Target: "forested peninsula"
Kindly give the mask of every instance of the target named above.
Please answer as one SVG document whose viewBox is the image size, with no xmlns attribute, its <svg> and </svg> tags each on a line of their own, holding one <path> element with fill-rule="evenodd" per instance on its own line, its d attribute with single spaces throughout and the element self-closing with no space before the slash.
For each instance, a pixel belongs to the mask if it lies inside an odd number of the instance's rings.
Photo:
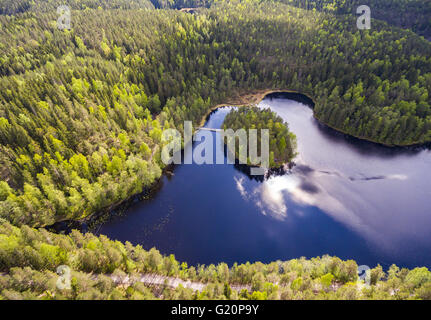
<svg viewBox="0 0 431 320">
<path fill-rule="evenodd" d="M 262 129 L 268 129 L 268 152 L 269 150 L 268 164 L 269 168 L 278 168 L 290 163 L 296 155 L 296 137 L 293 133 L 289 131 L 288 124 L 281 119 L 276 113 L 268 109 L 262 110 L 255 106 L 252 106 L 244 108 L 240 108 L 236 110 L 232 110 L 226 117 L 223 123 L 224 130 L 231 129 L 237 131 L 243 128 L 250 138 L 250 130 L 256 130 L 256 155 L 262 155 Z M 234 154 L 236 159 L 240 159 L 241 152 L 240 147 L 235 146 L 235 150 L 228 150 Z M 244 155 L 250 155 L 250 142 L 248 140 L 247 151 Z M 249 156 L 245 159 L 243 159 L 244 163 L 251 164 Z"/>
</svg>

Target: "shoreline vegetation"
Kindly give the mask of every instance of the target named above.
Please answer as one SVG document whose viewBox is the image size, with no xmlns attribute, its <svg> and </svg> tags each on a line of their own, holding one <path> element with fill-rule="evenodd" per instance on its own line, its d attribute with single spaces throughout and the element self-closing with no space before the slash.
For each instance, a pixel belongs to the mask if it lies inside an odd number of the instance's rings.
<svg viewBox="0 0 431 320">
<path fill-rule="evenodd" d="M 141 201 L 145 199 L 146 195 L 151 194 L 160 187 L 163 176 L 167 173 L 172 171 L 173 166 L 170 165 L 163 168 L 160 176 L 149 186 L 141 192 L 131 195 L 125 199 L 110 205 L 98 211 L 84 217 L 71 220 L 72 219 L 57 220 L 54 224 L 41 226 L 38 228 L 47 228 L 50 230 L 54 230 L 57 232 L 66 230 L 70 231 L 72 226 L 75 228 L 80 228 L 84 225 L 90 225 L 97 221 L 98 222 L 106 216 L 112 216 L 112 212 L 117 211 L 121 212 L 126 210 L 136 201 Z M 210 115 L 219 108 L 226 107 L 249 107 L 251 103 L 259 104 L 267 95 L 278 93 L 290 93 L 299 95 L 309 99 L 313 103 L 315 102 L 307 96 L 298 92 L 286 89 L 264 89 L 262 90 L 255 90 L 250 93 L 239 94 L 227 99 L 227 103 L 218 104 L 210 108 L 206 114 L 201 119 L 199 127 L 194 129 L 195 133 L 200 128 L 205 125 Z M 152 151 L 153 157 L 157 151 L 158 145 Z M 275 172 L 278 170 L 272 170 Z"/>
<path fill-rule="evenodd" d="M 41 226 L 39 227 L 57 231 L 64 230 L 71 230 L 70 225 L 77 227 L 84 225 L 90 225 L 106 216 L 112 216 L 112 211 L 118 211 L 122 212 L 126 210 L 136 201 L 142 201 L 148 194 L 152 194 L 159 189 L 162 179 L 164 175 L 173 171 L 174 166 L 170 165 L 163 168 L 160 176 L 149 186 L 141 192 L 131 195 L 125 199 L 111 205 L 99 211 L 78 219 L 69 220 L 71 219 L 58 220 L 54 224 Z M 236 94 L 231 97 L 226 99 L 228 102 L 215 105 L 209 108 L 205 115 L 202 118 L 198 127 L 193 129 L 196 133 L 199 128 L 204 126 L 213 112 L 220 108 L 229 107 L 247 108 L 254 104 L 258 104 L 272 95 L 288 96 L 291 94 L 303 98 L 301 102 L 314 109 L 315 105 L 315 101 L 309 95 L 294 90 L 286 89 L 259 89 Z M 319 120 L 313 110 L 313 116 L 320 124 L 349 137 L 390 148 L 418 148 L 430 145 L 422 143 L 422 144 L 407 146 L 399 146 L 387 145 L 364 138 L 360 138 L 333 127 Z M 267 177 L 284 173 L 286 169 L 291 169 L 295 162 L 291 162 L 280 167 L 270 169 Z M 158 144 L 152 151 L 152 157 L 157 152 Z"/>
<path fill-rule="evenodd" d="M 218 104 L 209 108 L 207 112 L 202 118 L 200 122 L 199 128 L 204 126 L 210 114 L 219 108 L 226 107 L 248 107 L 252 105 L 257 105 L 262 101 L 268 96 L 274 94 L 282 94 L 284 93 L 289 94 L 293 94 L 305 97 L 307 99 L 314 105 L 314 100 L 306 94 L 301 93 L 297 91 L 286 89 L 262 89 L 258 90 L 252 90 L 245 92 L 237 94 L 231 97 L 226 99 L 229 102 Z"/>
<path fill-rule="evenodd" d="M 226 100 L 231 102 L 218 104 L 210 108 L 200 122 L 199 127 L 200 128 L 204 126 L 210 115 L 219 108 L 228 107 L 248 107 L 258 104 L 268 97 L 275 94 L 293 94 L 303 97 L 311 103 L 301 101 L 313 109 L 313 116 L 320 124 L 349 137 L 386 147 L 393 148 L 415 148 L 428 147 L 431 142 L 422 142 L 403 145 L 387 144 L 371 139 L 367 137 L 359 136 L 349 133 L 340 128 L 331 125 L 321 120 L 314 111 L 314 107 L 316 104 L 315 100 L 305 93 L 298 91 L 286 89 L 262 89 L 260 90 L 252 90 L 249 92 L 238 94 Z"/>
<path fill-rule="evenodd" d="M 353 260 L 344 260 L 326 255 L 309 259 L 304 257 L 284 261 L 244 263 L 229 266 L 225 263 L 190 266 L 186 263 L 177 261 L 173 255 L 163 255 L 154 248 L 146 250 L 139 245 L 110 240 L 104 235 L 96 236 L 90 233 L 84 234 L 74 229 L 69 235 L 51 233 L 44 229 L 35 229 L 25 225 L 18 228 L 0 218 L 0 299 L 42 299 L 46 300 L 63 299 L 81 300 L 86 299 L 181 299 L 188 300 L 215 299 L 250 300 L 359 299 L 391 299 L 395 300 L 414 299 L 431 299 L 431 272 L 425 267 L 417 267 L 413 269 L 401 268 L 393 265 L 385 272 L 380 265 L 368 270 L 359 279 L 357 263 Z M 67 273 L 70 277 L 69 288 L 57 286 L 59 275 L 56 270 L 60 265 L 67 266 Z"/>
<path fill-rule="evenodd" d="M 81 218 L 71 220 L 71 219 L 58 220 L 54 224 L 41 226 L 38 228 L 47 228 L 50 230 L 54 230 L 57 232 L 66 230 L 70 231 L 72 226 L 76 228 L 80 228 L 84 225 L 90 225 L 97 221 L 98 222 L 106 216 L 112 216 L 112 211 L 125 211 L 136 201 L 141 201 L 145 199 L 146 195 L 151 194 L 160 187 L 163 176 L 167 173 L 171 173 L 174 167 L 170 165 L 163 168 L 160 176 L 149 186 L 141 192 L 131 195 L 125 199 L 116 203 L 112 204 L 101 210 Z M 230 101 L 230 102 L 218 104 L 210 108 L 206 114 L 201 119 L 199 127 L 194 129 L 195 133 L 200 128 L 204 126 L 212 113 L 218 109 L 224 107 L 249 107 L 251 103 L 258 104 L 268 96 L 272 94 L 294 94 L 309 99 L 310 106 L 314 106 L 314 101 L 306 95 L 299 92 L 287 89 L 262 89 L 260 90 L 254 90 L 249 93 L 238 94 L 225 100 Z M 286 167 L 290 169 L 292 167 L 292 163 L 288 163 L 278 168 L 273 168 L 269 170 L 269 176 L 284 172 Z M 153 157 L 157 150 L 152 150 Z"/>
</svg>

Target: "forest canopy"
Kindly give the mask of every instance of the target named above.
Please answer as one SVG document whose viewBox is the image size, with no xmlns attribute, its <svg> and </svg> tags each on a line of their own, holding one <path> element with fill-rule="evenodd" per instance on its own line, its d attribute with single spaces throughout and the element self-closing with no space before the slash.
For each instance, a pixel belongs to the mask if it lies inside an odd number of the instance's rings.
<svg viewBox="0 0 431 320">
<path fill-rule="evenodd" d="M 310 10 L 316 9 L 316 10 L 329 12 L 337 14 L 347 14 L 356 15 L 356 9 L 362 5 L 370 6 L 372 18 L 382 20 L 392 25 L 407 29 L 411 29 L 416 33 L 423 36 L 431 41 L 431 2 L 427 0 L 369 0 L 365 2 L 361 0 L 312 0 L 280 0 L 281 2 Z"/>
</svg>

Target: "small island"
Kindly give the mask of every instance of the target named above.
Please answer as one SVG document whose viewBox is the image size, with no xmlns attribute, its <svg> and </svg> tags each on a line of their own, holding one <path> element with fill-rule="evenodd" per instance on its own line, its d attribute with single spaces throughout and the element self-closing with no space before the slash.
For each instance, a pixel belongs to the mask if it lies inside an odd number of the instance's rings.
<svg viewBox="0 0 431 320">
<path fill-rule="evenodd" d="M 286 164 L 290 164 L 295 156 L 297 155 L 296 150 L 297 144 L 295 134 L 289 131 L 288 124 L 280 117 L 275 113 L 269 109 L 261 109 L 255 106 L 248 107 L 242 107 L 231 111 L 226 117 L 223 123 L 223 129 L 232 129 L 235 131 L 239 129 L 246 129 L 244 130 L 257 129 L 259 133 L 263 129 L 269 129 L 269 168 L 274 169 L 282 167 Z M 258 133 L 257 138 L 258 153 L 260 155 L 261 137 Z M 238 160 L 239 154 L 239 150 L 235 147 L 235 156 Z"/>
</svg>

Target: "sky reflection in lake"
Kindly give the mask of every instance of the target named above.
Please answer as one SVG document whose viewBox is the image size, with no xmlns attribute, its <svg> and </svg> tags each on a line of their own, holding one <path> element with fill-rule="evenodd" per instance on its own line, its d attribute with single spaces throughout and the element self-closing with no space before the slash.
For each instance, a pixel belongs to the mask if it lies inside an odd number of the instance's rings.
<svg viewBox="0 0 431 320">
<path fill-rule="evenodd" d="M 260 108 L 269 107 L 288 122 L 291 130 L 297 135 L 299 156 L 295 159 L 296 166 L 284 176 L 274 176 L 262 182 L 252 178 L 235 165 L 178 165 L 172 175 L 163 177 L 160 190 L 151 199 L 134 204 L 123 216 L 115 217 L 101 226 L 98 233 L 105 234 L 111 238 L 139 244 L 148 249 L 154 246 L 166 255 L 172 253 L 181 261 L 186 261 L 190 264 L 207 264 L 225 261 L 230 264 L 236 262 L 285 260 L 304 256 L 309 258 L 326 254 L 335 255 L 343 259 L 354 259 L 360 264 L 366 264 L 372 267 L 379 263 L 386 269 L 393 263 L 406 267 L 425 266 L 431 267 L 431 213 L 429 208 L 431 203 L 431 155 L 429 150 L 392 149 L 346 137 L 320 125 L 313 117 L 311 109 L 303 104 L 292 100 L 278 98 L 261 101 Z M 219 128 L 230 108 L 222 108 L 212 114 L 206 126 L 210 128 Z M 219 140 L 215 141 L 214 154 L 223 147 Z"/>
<path fill-rule="evenodd" d="M 431 178 L 430 165 L 431 154 L 429 150 L 420 150 L 392 149 L 350 138 L 323 127 L 313 118 L 312 110 L 304 107 L 301 103 L 289 101 L 289 108 L 285 107 L 286 99 L 266 99 L 260 105 L 261 109 L 269 107 L 289 123 L 290 128 L 298 137 L 299 156 L 296 160 L 298 166 L 294 168 L 290 174 L 280 177 L 275 177 L 263 183 L 259 188 L 264 199 L 277 202 L 273 207 L 282 208 L 280 193 L 287 192 L 292 200 L 301 205 L 316 206 L 338 221 L 358 232 L 374 245 L 388 251 L 396 252 L 410 243 L 413 247 L 424 244 L 430 249 L 431 220 L 430 203 Z M 268 195 L 269 191 L 275 195 Z"/>
</svg>

